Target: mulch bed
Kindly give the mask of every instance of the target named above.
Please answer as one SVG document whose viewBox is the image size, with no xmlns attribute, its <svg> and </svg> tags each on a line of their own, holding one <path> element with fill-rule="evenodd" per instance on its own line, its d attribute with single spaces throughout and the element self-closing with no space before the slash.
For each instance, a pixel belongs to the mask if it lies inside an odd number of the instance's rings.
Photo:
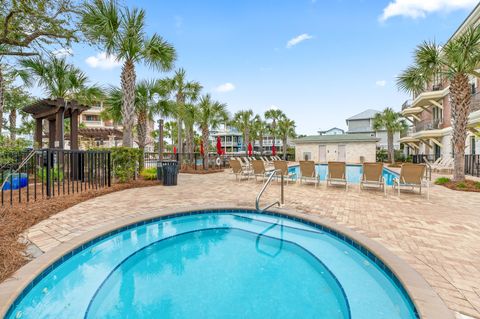
<svg viewBox="0 0 480 319">
<path fill-rule="evenodd" d="M 475 192 L 480 192 L 480 182 L 478 182 L 470 180 L 467 180 L 463 182 L 458 182 L 450 181 L 440 185 L 444 186 L 450 189 L 458 191 Z"/>
<path fill-rule="evenodd" d="M 106 194 L 131 188 L 146 187 L 159 185 L 158 181 L 137 180 L 121 184 L 117 183 L 108 188 L 93 189 L 84 192 L 61 196 L 48 199 L 40 199 L 34 202 L 18 204 L 11 206 L 0 207 L 0 282 L 6 279 L 22 266 L 29 261 L 29 257 L 25 255 L 26 244 L 19 241 L 21 234 L 25 232 L 28 228 L 53 215 L 86 200 Z"/>
</svg>

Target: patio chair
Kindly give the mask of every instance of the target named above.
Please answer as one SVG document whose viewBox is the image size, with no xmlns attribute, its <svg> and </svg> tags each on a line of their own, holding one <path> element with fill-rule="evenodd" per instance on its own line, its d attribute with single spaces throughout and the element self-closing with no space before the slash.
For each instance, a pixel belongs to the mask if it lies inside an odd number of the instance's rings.
<svg viewBox="0 0 480 319">
<path fill-rule="evenodd" d="M 300 183 L 313 182 L 315 185 L 315 189 L 319 183 L 319 177 L 316 170 L 315 163 L 314 161 L 301 161 L 299 162 L 300 168 Z"/>
<path fill-rule="evenodd" d="M 232 169 L 233 175 L 234 173 L 237 181 L 240 180 L 240 181 L 245 178 L 248 180 L 249 179 L 251 175 L 251 171 L 247 169 L 244 168 L 241 163 L 240 160 L 230 160 L 230 166 Z"/>
<path fill-rule="evenodd" d="M 347 191 L 348 187 L 348 183 L 346 177 L 346 163 L 344 162 L 328 162 L 328 163 L 327 186 L 338 185 L 344 185 Z"/>
<path fill-rule="evenodd" d="M 360 185 L 361 190 L 367 187 L 376 187 L 383 191 L 386 197 L 386 182 L 383 176 L 383 163 L 371 162 L 364 162 L 363 165 L 363 171 L 361 180 Z"/>
<path fill-rule="evenodd" d="M 294 176 L 296 179 L 296 174 L 294 173 L 290 173 L 288 169 L 288 163 L 285 161 L 274 161 L 273 164 L 274 164 L 274 168 L 277 172 L 278 170 L 277 181 L 280 176 L 283 176 L 285 180 L 286 178 L 287 186 L 289 181 L 293 181 Z"/>
<path fill-rule="evenodd" d="M 441 162 L 433 168 L 434 171 L 439 172 L 452 172 L 454 168 L 454 160 L 453 158 L 449 158 L 442 162 Z"/>
<path fill-rule="evenodd" d="M 427 197 L 429 200 L 429 185 L 428 181 L 424 178 L 425 174 L 426 166 L 425 164 L 418 164 L 404 163 L 401 167 L 400 176 L 393 179 L 393 190 L 398 189 L 398 196 L 400 196 L 401 187 L 409 187 L 413 192 L 415 188 L 419 188 L 420 195 L 422 191 L 422 187 L 426 184 L 427 190 Z"/>
<path fill-rule="evenodd" d="M 255 176 L 255 180 L 257 181 L 257 177 L 262 177 L 262 181 L 264 181 L 267 176 L 267 171 L 264 162 L 261 160 L 254 160 L 250 163 L 252 163 L 252 167 L 253 175 Z"/>
</svg>

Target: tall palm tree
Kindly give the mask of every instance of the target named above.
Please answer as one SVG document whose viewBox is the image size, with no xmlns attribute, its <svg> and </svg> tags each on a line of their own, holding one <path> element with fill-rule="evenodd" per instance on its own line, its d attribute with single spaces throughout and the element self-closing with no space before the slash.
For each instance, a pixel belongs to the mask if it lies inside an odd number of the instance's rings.
<svg viewBox="0 0 480 319">
<path fill-rule="evenodd" d="M 283 149 L 283 157 L 286 161 L 287 157 L 287 142 L 289 138 L 293 138 L 296 136 L 295 129 L 296 126 L 294 121 L 289 119 L 285 116 L 280 118 L 277 124 L 278 128 L 278 132 L 281 139 L 282 139 Z"/>
<path fill-rule="evenodd" d="M 277 132 L 277 122 L 281 119 L 285 117 L 285 114 L 280 110 L 273 107 L 266 111 L 264 115 L 265 119 L 269 119 L 272 121 L 270 126 L 270 130 L 273 138 L 273 146 L 275 143 L 275 139 Z"/>
<path fill-rule="evenodd" d="M 63 98 L 67 100 L 76 100 L 83 104 L 90 104 L 94 101 L 103 98 L 103 90 L 100 86 L 94 85 L 90 85 L 86 74 L 73 65 L 68 63 L 65 58 L 60 58 L 52 56 L 48 59 L 37 57 L 24 59 L 19 61 L 20 68 L 17 73 L 27 86 L 38 85 L 43 88 L 46 94 L 51 98 Z"/>
<path fill-rule="evenodd" d="M 197 109 L 196 105 L 192 103 L 188 103 L 184 105 L 184 110 L 183 120 L 185 128 L 185 152 L 190 154 L 194 152 L 194 136 L 195 132 L 194 128 L 195 122 L 196 124 Z"/>
<path fill-rule="evenodd" d="M 167 71 L 171 69 L 176 58 L 175 48 L 156 33 L 151 36 L 146 36 L 145 11 L 141 9 L 120 8 L 115 0 L 95 0 L 90 3 L 86 3 L 82 13 L 81 24 L 83 32 L 88 39 L 102 46 L 108 55 L 115 56 L 118 61 L 123 61 L 121 76 L 122 99 L 123 137 L 123 146 L 133 147 L 133 129 L 135 118 L 135 87 L 136 79 L 135 64 L 142 62 L 151 68 L 163 71 Z"/>
<path fill-rule="evenodd" d="M 402 117 L 400 113 L 396 112 L 391 108 L 386 108 L 380 113 L 375 114 L 373 121 L 373 130 L 381 130 L 385 129 L 387 132 L 387 141 L 388 157 L 388 161 L 394 164 L 395 163 L 394 148 L 393 141 L 394 143 L 394 134 L 397 132 L 405 132 L 408 128 L 407 124 Z"/>
<path fill-rule="evenodd" d="M 175 139 L 177 135 L 177 122 L 175 121 L 168 121 L 170 122 L 166 122 L 164 126 L 165 134 L 167 138 L 170 138 L 172 147 L 177 144 Z"/>
<path fill-rule="evenodd" d="M 266 134 L 268 134 L 269 130 L 267 123 L 262 119 L 260 115 L 256 115 L 254 118 L 252 125 L 252 139 L 255 140 L 259 140 L 260 154 L 263 155 L 263 139 Z"/>
<path fill-rule="evenodd" d="M 182 135 L 183 119 L 185 116 L 185 103 L 192 103 L 196 101 L 202 89 L 202 87 L 200 83 L 196 81 L 187 81 L 186 76 L 186 72 L 183 68 L 179 68 L 181 69 L 176 70 L 174 76 L 162 80 L 162 86 L 166 88 L 173 96 L 177 104 L 177 109 L 176 113 L 177 121 L 177 149 L 179 153 L 182 153 Z"/>
<path fill-rule="evenodd" d="M 249 110 L 242 110 L 235 113 L 232 120 L 232 126 L 233 126 L 243 133 L 244 143 L 244 144 L 246 148 L 246 154 L 248 154 L 248 146 L 250 142 L 250 133 L 252 126 L 253 116 L 253 112 L 250 108 Z"/>
<path fill-rule="evenodd" d="M 425 42 L 418 46 L 414 54 L 414 66 L 403 72 L 397 79 L 397 84 L 400 89 L 413 94 L 419 94 L 420 82 L 425 88 L 439 78 L 448 80 L 450 84 L 450 98 L 452 117 L 453 133 L 452 142 L 454 146 L 454 168 L 453 181 L 463 181 L 465 177 L 464 165 L 465 161 L 465 144 L 467 133 L 468 116 L 471 110 L 471 90 L 469 82 L 469 75 L 480 77 L 480 74 L 476 71 L 480 63 L 480 28 L 469 28 L 460 35 L 452 39 L 445 45 L 441 46 L 434 42 Z"/>
<path fill-rule="evenodd" d="M 204 155 L 204 168 L 208 171 L 208 141 L 210 134 L 210 129 L 217 129 L 221 124 L 225 122 L 228 117 L 228 114 L 226 108 L 226 104 L 216 101 L 212 100 L 210 95 L 206 94 L 200 98 L 197 109 L 196 122 L 198 126 L 201 131 L 202 137 L 202 142 L 205 150 Z"/>
<path fill-rule="evenodd" d="M 32 98 L 29 93 L 24 90 L 20 87 L 10 87 L 5 90 L 4 101 L 5 111 L 9 112 L 9 122 L 8 129 L 10 134 L 10 138 L 12 141 L 16 140 L 16 135 L 18 131 L 17 124 L 17 116 L 22 107 L 32 102 Z"/>
</svg>

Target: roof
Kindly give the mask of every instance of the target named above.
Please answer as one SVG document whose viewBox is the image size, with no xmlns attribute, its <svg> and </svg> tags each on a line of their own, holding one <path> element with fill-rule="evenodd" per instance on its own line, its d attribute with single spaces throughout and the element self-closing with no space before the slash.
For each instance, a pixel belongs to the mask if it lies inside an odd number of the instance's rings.
<svg viewBox="0 0 480 319">
<path fill-rule="evenodd" d="M 334 130 L 338 130 L 344 132 L 344 130 L 340 128 L 336 127 L 333 127 L 327 130 L 319 130 L 318 132 L 322 133 L 329 132 Z"/>
<path fill-rule="evenodd" d="M 357 120 L 374 118 L 375 114 L 380 113 L 380 111 L 372 109 L 368 109 L 351 117 L 346 119 L 346 121 L 353 120 Z"/>
<path fill-rule="evenodd" d="M 344 134 L 342 135 L 316 135 L 308 136 L 298 139 L 294 140 L 294 143 L 298 144 L 307 143 L 327 143 L 350 142 L 376 142 L 380 141 L 380 138 L 374 137 L 368 134 Z"/>
<path fill-rule="evenodd" d="M 452 35 L 447 42 L 447 43 L 451 41 L 451 40 L 459 35 L 464 32 L 467 28 L 471 27 L 475 27 L 479 24 L 480 16 L 480 3 L 478 3 L 475 7 L 470 13 L 467 17 Z"/>
<path fill-rule="evenodd" d="M 23 107 L 22 110 L 27 113 L 31 114 L 35 118 L 53 118 L 60 108 L 64 108 L 64 117 L 66 118 L 71 116 L 72 111 L 77 110 L 81 113 L 89 107 L 84 105 L 83 105 L 74 100 L 68 101 L 62 98 L 48 99 L 44 99 L 38 100 L 31 104 Z"/>
</svg>

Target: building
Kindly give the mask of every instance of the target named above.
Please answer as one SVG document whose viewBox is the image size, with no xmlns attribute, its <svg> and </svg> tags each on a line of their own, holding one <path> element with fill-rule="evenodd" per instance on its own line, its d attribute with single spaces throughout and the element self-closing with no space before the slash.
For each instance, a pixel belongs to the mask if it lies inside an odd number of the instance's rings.
<svg viewBox="0 0 480 319">
<path fill-rule="evenodd" d="M 329 161 L 343 161 L 350 163 L 375 162 L 377 145 L 380 139 L 369 134 L 338 134 L 336 135 L 317 135 L 304 137 L 294 141 L 295 145 L 295 156 L 296 160 L 312 160 L 316 162 L 325 163 Z"/>
<path fill-rule="evenodd" d="M 377 145 L 379 148 L 388 149 L 388 141 L 387 132 L 385 129 L 377 130 L 373 130 L 373 120 L 376 114 L 381 112 L 373 109 L 368 109 L 351 117 L 346 119 L 346 121 L 348 128 L 347 134 L 365 134 L 376 137 L 380 140 Z M 394 149 L 400 149 L 400 132 L 396 132 L 394 135 Z"/>
<path fill-rule="evenodd" d="M 402 107 L 402 115 L 411 122 L 411 128 L 407 134 L 400 139 L 400 143 L 405 144 L 405 151 L 406 155 L 428 155 L 433 160 L 439 157 L 453 157 L 452 130 L 452 113 L 450 99 L 449 83 L 440 79 L 436 79 L 430 83 L 422 93 L 405 102 Z M 480 134 L 480 96 L 478 90 L 480 79 L 472 76 L 470 79 L 472 99 L 472 109 L 468 119 L 468 124 L 469 132 L 466 141 L 465 154 L 478 154 L 480 151 L 480 139 L 474 135 Z M 452 36 L 451 38 L 457 36 L 467 28 L 474 26 L 478 26 L 480 22 L 480 5 L 477 6 Z"/>
<path fill-rule="evenodd" d="M 345 131 L 342 129 L 335 127 L 333 127 L 328 130 L 322 131 L 318 131 L 318 134 L 321 135 L 332 135 L 345 134 Z"/>
</svg>

